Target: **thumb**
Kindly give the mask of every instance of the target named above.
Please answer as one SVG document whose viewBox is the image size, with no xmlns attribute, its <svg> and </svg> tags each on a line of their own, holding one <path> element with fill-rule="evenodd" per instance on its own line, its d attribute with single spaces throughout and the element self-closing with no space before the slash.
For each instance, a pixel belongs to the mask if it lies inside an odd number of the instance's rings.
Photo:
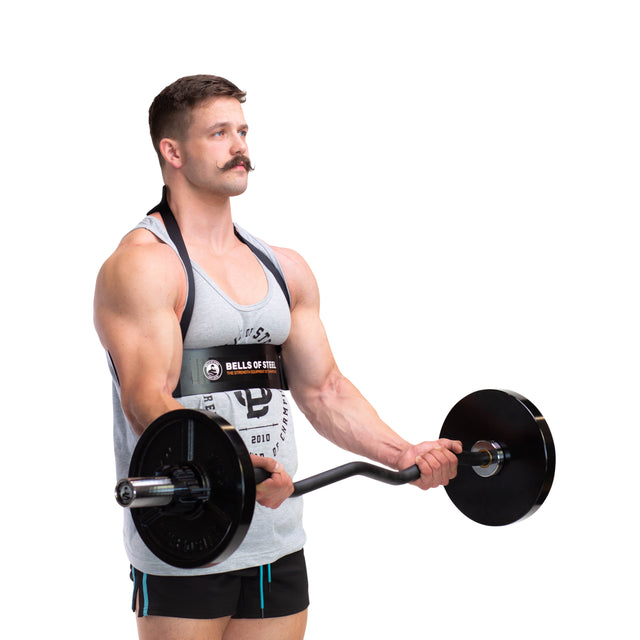
<svg viewBox="0 0 640 640">
<path fill-rule="evenodd" d="M 271 458 L 254 455 L 251 455 L 252 465 L 256 468 L 264 469 L 266 471 L 270 473 L 275 473 L 283 471 L 282 464 Z"/>
</svg>

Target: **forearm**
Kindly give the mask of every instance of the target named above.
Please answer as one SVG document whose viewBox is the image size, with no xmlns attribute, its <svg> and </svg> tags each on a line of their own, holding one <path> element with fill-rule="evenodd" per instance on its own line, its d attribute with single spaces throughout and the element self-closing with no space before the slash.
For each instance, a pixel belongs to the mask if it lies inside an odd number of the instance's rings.
<svg viewBox="0 0 640 640">
<path fill-rule="evenodd" d="M 350 381 L 339 373 L 336 372 L 328 377 L 322 388 L 308 390 L 297 397 L 293 388 L 292 391 L 297 404 L 317 431 L 339 447 L 393 468 L 399 468 L 399 462 L 402 456 L 412 445 L 402 438 L 382 420 L 374 409 Z"/>
<path fill-rule="evenodd" d="M 169 411 L 183 408 L 178 401 L 173 398 L 171 394 L 161 390 L 151 390 L 142 388 L 139 386 L 128 391 L 124 386 L 121 391 L 121 397 L 123 410 L 133 430 L 138 436 L 158 417 Z"/>
<path fill-rule="evenodd" d="M 282 350 L 283 360 L 293 399 L 319 433 L 340 447 L 395 469 L 402 469 L 417 463 L 421 474 L 416 484 L 424 489 L 447 483 L 456 473 L 457 459 L 452 450 L 461 451 L 461 444 L 441 440 L 411 445 L 380 419 L 377 413 L 351 382 L 341 375 L 333 357 L 319 314 L 319 295 L 316 282 L 308 266 L 297 254 L 281 251 L 279 255 L 292 296 L 291 330 Z"/>
</svg>

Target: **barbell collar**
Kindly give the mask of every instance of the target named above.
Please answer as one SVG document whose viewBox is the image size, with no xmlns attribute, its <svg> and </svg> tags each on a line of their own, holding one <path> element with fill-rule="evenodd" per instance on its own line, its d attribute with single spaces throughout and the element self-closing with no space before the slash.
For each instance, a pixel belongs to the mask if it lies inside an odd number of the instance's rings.
<svg viewBox="0 0 640 640">
<path fill-rule="evenodd" d="M 187 511 L 202 504 L 208 500 L 210 496 L 209 482 L 205 474 L 199 472 L 192 466 L 169 467 L 164 471 L 170 475 L 139 478 L 128 478 L 119 481 L 116 487 L 115 494 L 116 500 L 121 506 L 131 508 L 158 507 L 165 507 L 173 503 L 175 512 L 179 508 Z"/>
<path fill-rule="evenodd" d="M 489 441 L 484 440 L 480 440 L 475 443 L 471 449 L 472 454 L 482 453 L 489 457 L 484 463 L 472 465 L 473 470 L 479 477 L 488 478 L 497 475 L 502 469 L 505 463 L 510 456 L 507 450 L 499 443 L 493 440 Z"/>
<path fill-rule="evenodd" d="M 151 477 L 147 478 L 128 478 L 120 480 L 116 485 L 115 494 L 116 499 L 119 505 L 126 508 L 160 507 L 168 505 L 173 501 L 175 490 L 175 486 L 169 477 Z"/>
</svg>

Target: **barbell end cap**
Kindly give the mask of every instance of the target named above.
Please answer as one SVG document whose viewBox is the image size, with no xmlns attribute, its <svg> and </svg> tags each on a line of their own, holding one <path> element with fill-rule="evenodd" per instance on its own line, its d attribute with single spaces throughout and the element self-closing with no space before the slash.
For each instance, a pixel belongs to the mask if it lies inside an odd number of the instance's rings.
<svg viewBox="0 0 640 640">
<path fill-rule="evenodd" d="M 115 498 L 117 502 L 121 507 L 128 508 L 135 499 L 136 495 L 135 489 L 128 478 L 118 481 L 114 493 Z"/>
</svg>

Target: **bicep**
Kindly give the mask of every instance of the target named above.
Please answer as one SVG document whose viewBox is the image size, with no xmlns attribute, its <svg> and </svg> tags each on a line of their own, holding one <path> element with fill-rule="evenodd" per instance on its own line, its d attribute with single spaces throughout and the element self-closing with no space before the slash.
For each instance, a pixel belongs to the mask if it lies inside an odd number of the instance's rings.
<svg viewBox="0 0 640 640">
<path fill-rule="evenodd" d="M 170 396 L 179 376 L 182 351 L 181 333 L 173 302 L 174 298 L 167 284 L 166 274 L 154 272 L 140 264 L 140 256 L 121 255 L 107 262 L 101 271 L 97 281 L 95 303 L 95 323 L 101 342 L 112 358 L 120 383 L 123 408 L 135 431 L 140 432 L 155 418 L 176 404 Z"/>
<path fill-rule="evenodd" d="M 99 314 L 102 340 L 114 363 L 122 391 L 125 396 L 131 391 L 152 386 L 164 391 L 177 383 L 175 362 L 179 360 L 181 347 L 179 327 L 170 314 L 161 312 L 145 315 L 143 322 L 140 316 L 123 314 L 106 308 Z"/>
<path fill-rule="evenodd" d="M 292 313 L 292 323 L 290 335 L 283 346 L 283 358 L 287 377 L 292 393 L 296 398 L 313 393 L 320 393 L 330 382 L 333 377 L 339 375 L 338 369 L 323 325 L 318 314 L 309 309 L 299 309 Z"/>
<path fill-rule="evenodd" d="M 341 377 L 332 352 L 326 332 L 320 316 L 320 306 L 318 286 L 310 269 L 301 257 L 291 251 L 285 260 L 280 257 L 292 296 L 291 329 L 287 340 L 283 346 L 283 358 L 288 381 L 294 398 L 298 404 L 304 405 L 321 395 L 334 382 Z"/>
</svg>

